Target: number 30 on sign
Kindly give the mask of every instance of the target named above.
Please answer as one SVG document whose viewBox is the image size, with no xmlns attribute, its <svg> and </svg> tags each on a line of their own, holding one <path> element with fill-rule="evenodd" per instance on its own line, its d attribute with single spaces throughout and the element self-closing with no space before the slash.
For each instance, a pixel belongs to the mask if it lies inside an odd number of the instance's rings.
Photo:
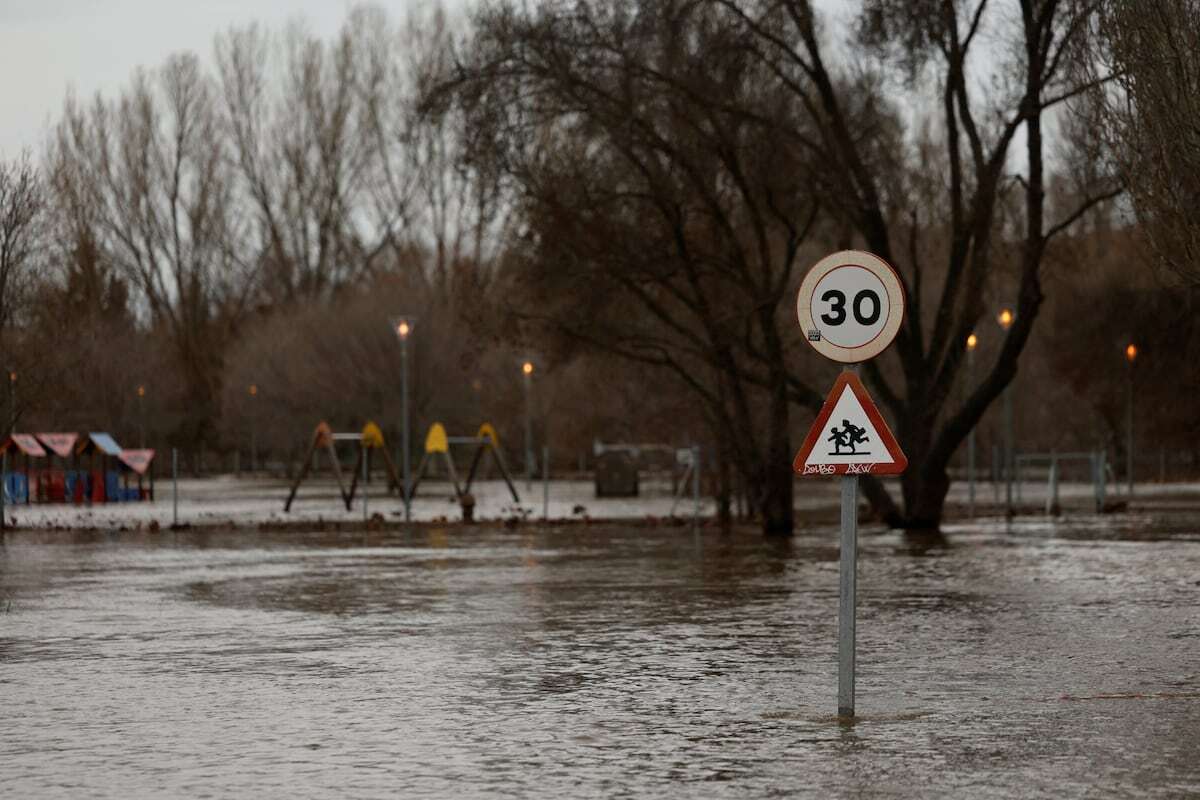
<svg viewBox="0 0 1200 800">
<path fill-rule="evenodd" d="M 878 256 L 863 251 L 842 251 L 828 256 L 816 264 L 805 277 L 798 292 L 797 312 L 800 325 L 808 342 L 823 356 L 842 363 L 858 363 L 873 358 L 887 348 L 898 332 L 904 313 L 905 299 L 901 281 L 893 268 Z"/>
</svg>

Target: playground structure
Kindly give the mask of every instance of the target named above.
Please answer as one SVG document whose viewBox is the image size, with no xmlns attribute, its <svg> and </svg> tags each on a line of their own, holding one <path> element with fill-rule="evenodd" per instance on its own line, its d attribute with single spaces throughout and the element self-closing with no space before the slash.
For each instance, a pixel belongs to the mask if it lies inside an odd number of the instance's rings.
<svg viewBox="0 0 1200 800">
<path fill-rule="evenodd" d="M 0 446 L 6 465 L 11 455 L 17 469 L 5 468 L 3 480 L 4 503 L 15 504 L 135 502 L 154 499 L 153 450 L 124 450 L 106 433 L 94 432 L 82 435 L 70 433 L 11 434 Z M 136 476 L 136 486 L 130 486 L 130 475 Z M 86 468 L 82 465 L 83 455 L 88 457 Z M 147 476 L 149 487 L 143 482 Z"/>
<path fill-rule="evenodd" d="M 309 449 L 297 478 L 292 485 L 284 507 L 285 512 L 289 512 L 300 486 L 310 473 L 319 452 L 327 453 L 331 470 L 338 484 L 339 492 L 348 512 L 357 489 L 360 472 L 368 481 L 370 474 L 370 456 L 372 451 L 377 451 L 382 455 L 390 480 L 389 487 L 401 487 L 402 483 L 387 450 L 381 429 L 373 422 L 368 421 L 360 433 L 334 433 L 325 421 L 318 424 L 313 433 Z M 345 484 L 335 444 L 340 441 L 352 441 L 358 444 L 357 455 L 349 488 Z"/>
<path fill-rule="evenodd" d="M 410 502 L 434 461 L 441 460 L 445 465 L 446 473 L 454 488 L 456 498 L 461 502 L 469 493 L 485 453 L 490 453 L 493 461 L 505 481 L 515 503 L 519 503 L 520 499 L 504 460 L 496 430 L 490 423 L 483 423 L 475 436 L 448 436 L 443 425 L 437 421 L 431 425 L 425 440 L 424 453 L 414 477 L 408 496 Z M 457 469 L 451 451 L 451 446 L 467 446 L 475 448 L 465 482 L 460 486 Z"/>
</svg>

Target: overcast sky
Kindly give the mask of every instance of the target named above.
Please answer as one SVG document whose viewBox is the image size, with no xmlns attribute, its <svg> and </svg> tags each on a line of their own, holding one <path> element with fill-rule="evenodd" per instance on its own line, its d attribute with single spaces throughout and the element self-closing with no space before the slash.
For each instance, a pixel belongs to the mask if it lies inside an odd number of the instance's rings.
<svg viewBox="0 0 1200 800">
<path fill-rule="evenodd" d="M 121 89 L 136 66 L 159 66 L 172 51 L 192 50 L 211 62 L 213 36 L 228 27 L 258 20 L 279 31 L 290 18 L 302 17 L 316 34 L 330 35 L 337 31 L 349 8 L 357 4 L 349 0 L 0 0 L 0 157 L 13 157 L 24 147 L 39 148 L 48 122 L 59 113 L 67 88 L 73 88 L 82 97 L 89 97 L 98 90 L 110 96 Z M 413 0 L 376 0 L 398 19 Z"/>
<path fill-rule="evenodd" d="M 229 27 L 259 21 L 278 31 L 292 18 L 302 18 L 316 35 L 333 36 L 356 0 L 0 0 L 0 158 L 11 158 L 24 148 L 39 149 L 49 123 L 61 110 L 66 91 L 72 87 L 80 98 L 89 98 L 98 90 L 111 97 L 126 85 L 136 66 L 159 67 L 170 53 L 186 50 L 196 52 L 211 64 L 213 36 Z M 373 0 L 398 20 L 419 0 Z M 817 6 L 836 16 L 845 15 L 847 0 L 818 0 Z M 465 8 L 470 0 L 442 0 L 448 8 Z"/>
</svg>

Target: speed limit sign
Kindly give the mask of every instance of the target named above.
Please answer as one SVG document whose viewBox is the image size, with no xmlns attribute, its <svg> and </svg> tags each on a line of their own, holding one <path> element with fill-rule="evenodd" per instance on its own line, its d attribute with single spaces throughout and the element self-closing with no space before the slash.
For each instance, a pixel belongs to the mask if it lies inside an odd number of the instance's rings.
<svg viewBox="0 0 1200 800">
<path fill-rule="evenodd" d="M 875 357 L 889 346 L 899 331 L 905 308 L 904 292 L 898 274 L 886 261 L 870 253 L 848 250 L 831 254 L 817 263 L 804 278 L 798 291 L 797 310 L 800 326 L 808 342 L 820 353 L 830 359 L 844 363 L 859 363 Z"/>
</svg>

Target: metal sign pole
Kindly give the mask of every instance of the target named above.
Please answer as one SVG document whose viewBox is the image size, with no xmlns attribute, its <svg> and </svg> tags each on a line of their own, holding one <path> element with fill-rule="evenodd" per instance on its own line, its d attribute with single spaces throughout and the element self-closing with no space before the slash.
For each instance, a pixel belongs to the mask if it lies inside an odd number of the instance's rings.
<svg viewBox="0 0 1200 800">
<path fill-rule="evenodd" d="M 857 521 L 857 505 L 858 477 L 846 475 L 841 478 L 841 514 L 838 647 L 839 653 L 838 716 L 853 716 L 855 712 L 856 616 Z"/>
<path fill-rule="evenodd" d="M 532 425 L 531 414 L 532 369 L 524 369 L 525 418 L 525 450 L 524 454 L 526 477 L 526 491 L 532 491 L 533 461 Z"/>
<path fill-rule="evenodd" d="M 1013 501 L 1013 490 L 1015 462 L 1014 446 L 1012 384 L 1004 389 L 1003 404 L 1003 410 L 1005 431 L 1004 436 L 1004 467 L 1006 515 L 1011 518 L 1014 514 Z"/>
<path fill-rule="evenodd" d="M 694 512 L 694 526 L 698 527 L 699 523 L 700 509 L 700 446 L 694 445 L 692 449 L 692 480 Z"/>
<path fill-rule="evenodd" d="M 173 520 L 172 527 L 178 527 L 178 452 L 176 448 L 172 448 L 172 471 L 173 493 Z"/>
<path fill-rule="evenodd" d="M 407 337 L 403 336 L 401 340 L 402 372 L 402 457 L 403 479 L 403 499 L 406 524 L 411 522 L 410 473 L 410 449 L 408 367 L 408 360 Z"/>
<path fill-rule="evenodd" d="M 1126 475 L 1128 486 L 1128 497 L 1132 498 L 1134 494 L 1134 373 L 1133 360 L 1129 359 L 1127 395 L 1128 393 L 1126 432 L 1127 436 L 1126 451 Z"/>
<path fill-rule="evenodd" d="M 543 519 L 548 521 L 549 485 L 549 449 L 548 445 L 544 445 L 542 459 L 543 485 Z"/>
<path fill-rule="evenodd" d="M 968 514 L 972 519 L 975 514 L 975 463 L 976 459 L 975 444 L 975 427 L 973 424 L 968 433 L 967 446 L 968 501 Z M 973 385 L 973 375 L 974 345 L 969 343 L 967 353 L 967 379 L 968 393 Z M 977 341 L 972 333 L 971 342 Z"/>
<path fill-rule="evenodd" d="M 841 521 L 839 571 L 838 696 L 838 716 L 853 717 L 855 710 L 856 630 L 857 527 L 858 475 L 843 475 L 841 479 Z M 850 372 L 857 372 L 856 365 L 846 368 Z"/>
</svg>

